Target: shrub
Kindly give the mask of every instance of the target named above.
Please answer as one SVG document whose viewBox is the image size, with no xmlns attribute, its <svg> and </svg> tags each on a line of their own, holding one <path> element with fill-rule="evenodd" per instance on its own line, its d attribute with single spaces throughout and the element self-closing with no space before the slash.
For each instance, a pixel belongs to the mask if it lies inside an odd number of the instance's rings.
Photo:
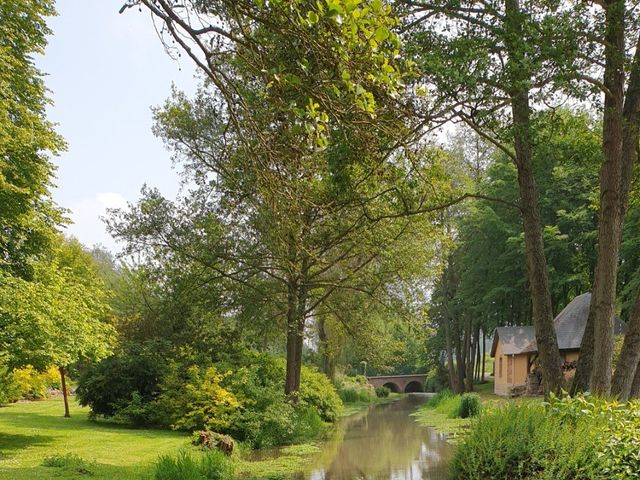
<svg viewBox="0 0 640 480">
<path fill-rule="evenodd" d="M 222 453 L 215 450 L 209 450 L 195 455 L 183 450 L 178 453 L 177 456 L 161 456 L 156 464 L 154 476 L 155 480 L 227 480 L 232 477 L 233 469 L 233 465 L 230 459 Z"/>
<path fill-rule="evenodd" d="M 334 386 L 326 375 L 311 367 L 303 366 L 301 374 L 301 384 L 299 394 L 300 405 L 314 408 L 317 412 L 321 419 L 327 422 L 334 422 L 338 417 L 342 408 L 342 402 Z"/>
<path fill-rule="evenodd" d="M 381 386 L 383 387 L 377 387 L 375 390 L 376 396 L 379 398 L 385 398 L 390 396 L 391 390 L 387 387 Z"/>
<path fill-rule="evenodd" d="M 341 399 L 344 403 L 354 403 L 359 401 L 359 393 L 356 389 L 352 388 L 347 388 L 339 390 L 339 395 Z"/>
<path fill-rule="evenodd" d="M 162 352 L 162 345 L 155 342 L 148 342 L 142 345 L 132 345 L 112 356 L 108 357 L 97 363 L 89 366 L 80 374 L 78 386 L 76 391 L 78 399 L 81 405 L 90 407 L 93 416 L 101 415 L 107 417 L 113 416 L 120 412 L 119 418 L 123 421 L 128 421 L 128 415 L 132 412 L 131 423 L 146 424 L 157 424 L 159 420 L 156 413 L 149 403 L 157 399 L 160 392 L 159 385 L 167 369 L 166 357 Z"/>
<path fill-rule="evenodd" d="M 325 375 L 308 367 L 303 368 L 298 401 L 295 408 L 284 394 L 285 364 L 283 359 L 247 351 L 244 356 L 232 363 L 204 367 L 193 361 L 181 364 L 167 361 L 150 345 L 137 349 L 131 348 L 91 367 L 83 373 L 78 391 L 81 404 L 91 406 L 93 415 L 102 415 L 121 422 L 143 425 L 169 426 L 185 430 L 210 430 L 225 434 L 259 448 L 286 444 L 314 437 L 324 426 L 324 421 L 333 421 L 338 417 L 342 404 L 336 390 Z"/>
<path fill-rule="evenodd" d="M 14 372 L 4 366 L 0 366 L 0 404 L 6 404 L 15 402 L 21 398 L 21 392 L 20 385 L 17 383 Z"/>
<path fill-rule="evenodd" d="M 46 467 L 59 468 L 74 474 L 92 476 L 95 471 L 95 462 L 88 462 L 79 456 L 71 453 L 63 455 L 58 454 L 46 457 L 43 460 L 42 465 Z"/>
<path fill-rule="evenodd" d="M 256 448 L 262 448 L 287 444 L 311 438 L 317 435 L 324 426 L 323 421 L 337 418 L 341 404 L 334 387 L 330 384 L 326 376 L 314 370 L 305 368 L 302 372 L 302 379 L 298 405 L 294 407 L 284 395 L 285 364 L 283 360 L 264 354 L 252 354 L 244 361 L 249 365 L 238 368 L 224 383 L 236 396 L 240 404 L 228 433 L 235 438 L 246 442 Z"/>
<path fill-rule="evenodd" d="M 623 404 L 617 402 L 579 396 L 575 398 L 552 398 L 546 406 L 530 402 L 507 405 L 495 410 L 484 413 L 474 423 L 470 432 L 457 447 L 451 465 L 451 479 L 578 480 L 635 479 L 640 478 L 640 405 L 634 402 Z"/>
<path fill-rule="evenodd" d="M 345 376 L 338 378 L 338 382 L 339 388 L 338 392 L 341 398 L 344 403 L 367 402 L 371 402 L 375 396 L 375 390 L 373 386 L 368 383 L 368 379 L 361 375 L 354 377 Z"/>
<path fill-rule="evenodd" d="M 479 415 L 481 408 L 481 400 L 478 394 L 472 393 L 466 393 L 462 395 L 460 401 L 459 409 L 456 417 L 463 418 L 475 417 Z"/>
<path fill-rule="evenodd" d="M 170 367 L 160 387 L 162 391 L 156 403 L 156 407 L 164 419 L 169 422 L 172 428 L 191 431 L 201 429 L 220 431 L 225 431 L 229 429 L 236 411 L 240 406 L 236 396 L 220 384 L 226 376 L 218 373 L 214 367 L 202 368 L 194 365 L 182 370 L 175 362 Z"/>
<path fill-rule="evenodd" d="M 371 402 L 374 398 L 370 391 L 366 390 L 360 390 L 358 394 L 358 400 L 361 402 Z"/>
<path fill-rule="evenodd" d="M 14 402 L 22 398 L 33 400 L 47 398 L 49 389 L 60 388 L 60 381 L 58 369 L 52 367 L 41 373 L 30 366 L 19 369 L 11 370 L 4 366 L 0 366 L 0 404 L 4 404 Z"/>
<path fill-rule="evenodd" d="M 444 383 L 437 377 L 428 377 L 425 383 L 425 392 L 430 392 L 435 393 L 439 392 L 445 388 L 446 382 Z"/>
</svg>

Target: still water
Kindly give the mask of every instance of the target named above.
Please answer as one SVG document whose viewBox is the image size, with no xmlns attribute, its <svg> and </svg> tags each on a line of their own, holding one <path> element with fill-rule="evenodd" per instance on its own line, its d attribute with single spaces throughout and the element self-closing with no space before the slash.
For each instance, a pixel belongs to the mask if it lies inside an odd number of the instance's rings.
<svg viewBox="0 0 640 480">
<path fill-rule="evenodd" d="M 295 477 L 301 480 L 445 480 L 451 448 L 443 435 L 437 433 L 433 428 L 419 426 L 411 415 L 425 400 L 424 396 L 410 395 L 405 398 L 389 404 L 369 407 L 369 410 L 343 419 L 338 425 L 334 436 L 322 446 L 322 452 L 313 460 L 309 469 Z"/>
</svg>

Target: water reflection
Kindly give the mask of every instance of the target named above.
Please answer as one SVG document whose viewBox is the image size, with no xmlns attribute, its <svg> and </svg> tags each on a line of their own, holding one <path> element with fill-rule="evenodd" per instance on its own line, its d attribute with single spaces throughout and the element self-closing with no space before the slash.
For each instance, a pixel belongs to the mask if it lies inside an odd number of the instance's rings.
<svg viewBox="0 0 640 480">
<path fill-rule="evenodd" d="M 372 407 L 367 412 L 347 418 L 339 425 L 335 437 L 323 447 L 323 451 L 314 462 L 311 471 L 298 477 L 308 480 L 443 480 L 447 478 L 447 464 L 450 453 L 450 446 L 442 435 L 432 429 L 419 426 L 410 415 L 425 399 L 418 396 L 411 395 L 404 399 L 387 405 Z"/>
</svg>

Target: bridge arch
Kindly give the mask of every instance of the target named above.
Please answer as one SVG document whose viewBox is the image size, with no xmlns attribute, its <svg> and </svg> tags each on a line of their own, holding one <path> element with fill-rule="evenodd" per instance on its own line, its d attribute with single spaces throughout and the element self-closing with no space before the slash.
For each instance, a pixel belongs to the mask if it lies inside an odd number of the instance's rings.
<svg viewBox="0 0 640 480">
<path fill-rule="evenodd" d="M 396 375 L 374 376 L 368 377 L 369 383 L 377 388 L 380 387 L 385 386 L 389 388 L 394 392 L 400 393 L 423 392 L 427 377 L 427 374 L 407 374 L 403 375 Z"/>
<path fill-rule="evenodd" d="M 388 382 L 384 384 L 383 387 L 389 388 L 390 391 L 396 393 L 401 393 L 402 391 L 401 389 L 396 383 L 392 382 Z"/>
<path fill-rule="evenodd" d="M 404 389 L 404 393 L 410 393 L 423 392 L 424 390 L 422 383 L 416 380 L 415 380 L 408 382 Z"/>
</svg>

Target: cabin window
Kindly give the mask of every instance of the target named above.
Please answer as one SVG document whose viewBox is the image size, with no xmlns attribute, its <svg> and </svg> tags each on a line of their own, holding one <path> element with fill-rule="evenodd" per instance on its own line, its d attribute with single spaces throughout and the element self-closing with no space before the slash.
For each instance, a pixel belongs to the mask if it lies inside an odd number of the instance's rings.
<svg viewBox="0 0 640 480">
<path fill-rule="evenodd" d="M 503 360 L 502 355 L 499 359 L 499 377 L 502 378 L 503 374 Z"/>
</svg>

